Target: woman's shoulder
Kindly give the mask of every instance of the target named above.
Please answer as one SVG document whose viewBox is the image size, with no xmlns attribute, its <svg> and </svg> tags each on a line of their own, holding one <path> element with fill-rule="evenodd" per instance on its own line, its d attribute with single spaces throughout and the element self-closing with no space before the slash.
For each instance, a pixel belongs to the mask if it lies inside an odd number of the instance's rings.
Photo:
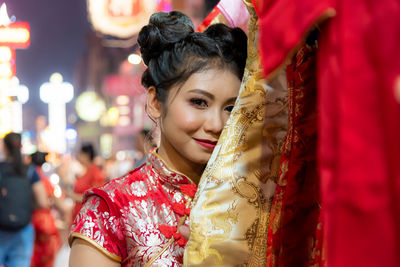
<svg viewBox="0 0 400 267">
<path fill-rule="evenodd" d="M 148 173 L 146 164 L 142 164 L 142 165 L 117 178 L 111 180 L 102 187 L 105 189 L 111 187 L 119 186 L 123 186 L 127 184 L 131 184 L 138 181 L 142 181 L 146 183 L 150 183 L 152 179 L 149 177 L 149 173 Z"/>
<path fill-rule="evenodd" d="M 118 178 L 113 179 L 108 182 L 103 186 L 98 188 L 94 188 L 90 189 L 87 193 L 87 197 L 91 195 L 99 195 L 104 198 L 109 199 L 113 202 L 119 201 L 121 202 L 130 201 L 134 198 L 140 197 L 144 197 L 143 191 L 146 191 L 155 185 L 151 176 L 150 178 L 146 169 L 146 164 L 144 164 L 137 168 Z"/>
</svg>

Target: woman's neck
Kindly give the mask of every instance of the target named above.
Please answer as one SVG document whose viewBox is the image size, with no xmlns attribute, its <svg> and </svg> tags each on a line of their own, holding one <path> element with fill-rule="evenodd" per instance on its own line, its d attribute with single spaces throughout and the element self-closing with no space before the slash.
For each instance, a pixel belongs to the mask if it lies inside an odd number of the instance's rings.
<svg viewBox="0 0 400 267">
<path fill-rule="evenodd" d="M 159 155 L 167 165 L 170 168 L 183 174 L 192 180 L 196 185 L 199 183 L 200 179 L 205 167 L 205 165 L 196 164 L 184 158 L 180 155 L 178 151 L 171 147 L 166 147 L 161 144 L 158 150 Z"/>
<path fill-rule="evenodd" d="M 93 163 L 91 162 L 86 162 L 82 165 L 87 169 L 89 169 L 91 167 Z"/>
</svg>

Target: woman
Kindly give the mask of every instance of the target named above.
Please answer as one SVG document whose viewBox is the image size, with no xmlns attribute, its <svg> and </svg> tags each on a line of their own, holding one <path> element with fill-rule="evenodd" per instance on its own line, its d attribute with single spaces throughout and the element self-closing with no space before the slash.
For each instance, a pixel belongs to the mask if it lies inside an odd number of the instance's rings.
<svg viewBox="0 0 400 267">
<path fill-rule="evenodd" d="M 80 210 L 82 206 L 82 201 L 84 192 L 89 189 L 93 187 L 98 187 L 102 185 L 106 182 L 106 178 L 103 174 L 99 167 L 93 162 L 96 155 L 95 150 L 92 144 L 83 144 L 81 148 L 77 157 L 77 159 L 86 171 L 82 176 L 76 178 L 73 192 L 71 191 L 67 191 L 65 192 L 67 196 L 73 199 L 75 203 L 72 214 L 72 219 L 74 219 Z"/>
<path fill-rule="evenodd" d="M 182 266 L 183 250 L 187 240 L 176 229 L 188 224 L 189 207 L 201 175 L 208 161 L 234 105 L 239 89 L 246 59 L 247 39 L 243 31 L 237 28 L 233 29 L 221 24 L 210 27 L 205 33 L 195 33 L 190 19 L 180 12 L 160 13 L 151 15 L 150 23 L 141 30 L 138 39 L 143 59 L 148 68 L 142 76 L 142 83 L 147 89 L 147 112 L 160 128 L 160 144 L 158 150 L 149 154 L 146 163 L 121 178 L 113 180 L 101 189 L 92 189 L 85 197 L 85 203 L 73 226 L 70 242 L 72 246 L 69 266 Z"/>
<path fill-rule="evenodd" d="M 58 228 L 56 226 L 56 222 L 50 208 L 35 209 L 32 216 L 32 222 L 35 232 L 34 250 L 31 263 L 31 267 L 53 267 L 56 254 L 61 246 L 61 240 Z M 31 155 L 31 162 L 33 166 L 35 166 L 36 171 L 39 175 L 41 181 L 45 188 L 48 199 L 52 205 L 54 207 L 59 211 L 64 218 L 68 210 L 67 209 L 61 199 L 54 197 L 54 188 L 43 171 L 41 166 L 46 162 L 45 156 L 46 158 L 47 153 L 37 151 Z"/>
<path fill-rule="evenodd" d="M 6 158 L 6 161 L 0 163 L 0 180 L 10 176 L 13 179 L 27 178 L 32 188 L 34 208 L 48 208 L 49 204 L 43 184 L 42 184 L 38 175 L 33 167 L 28 168 L 23 162 L 21 152 L 21 135 L 17 133 L 9 133 L 4 138 L 4 150 Z M 33 250 L 34 232 L 32 224 L 28 223 L 27 225 L 16 230 L 12 230 L 0 227 L 0 266 L 15 267 L 29 267 Z M 28 203 L 29 206 L 19 208 L 29 210 L 31 205 Z M 6 190 L 3 187 L 1 193 L 3 197 Z"/>
</svg>

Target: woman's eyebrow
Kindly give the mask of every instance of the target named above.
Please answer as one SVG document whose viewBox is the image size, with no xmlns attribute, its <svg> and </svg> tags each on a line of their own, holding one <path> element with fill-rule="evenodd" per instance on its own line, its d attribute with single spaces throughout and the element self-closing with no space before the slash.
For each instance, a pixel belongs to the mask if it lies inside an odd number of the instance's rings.
<svg viewBox="0 0 400 267">
<path fill-rule="evenodd" d="M 215 96 L 210 93 L 201 89 L 191 89 L 193 90 L 189 90 L 188 92 L 197 93 L 201 94 L 205 96 L 206 96 L 212 100 L 214 100 Z"/>
<path fill-rule="evenodd" d="M 233 97 L 231 98 L 226 101 L 227 103 L 234 102 L 236 101 L 237 97 Z"/>
</svg>

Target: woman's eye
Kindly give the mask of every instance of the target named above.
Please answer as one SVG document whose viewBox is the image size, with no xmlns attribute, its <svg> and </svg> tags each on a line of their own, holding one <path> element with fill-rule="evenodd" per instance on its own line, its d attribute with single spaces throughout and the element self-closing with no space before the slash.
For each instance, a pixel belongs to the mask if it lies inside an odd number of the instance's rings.
<svg viewBox="0 0 400 267">
<path fill-rule="evenodd" d="M 229 105 L 231 106 L 227 106 L 225 109 L 226 111 L 231 112 L 232 112 L 232 111 L 234 107 L 234 105 Z"/>
<path fill-rule="evenodd" d="M 204 108 L 208 106 L 208 104 L 206 100 L 198 98 L 194 98 L 190 99 L 191 104 L 192 104 L 198 107 Z"/>
</svg>

